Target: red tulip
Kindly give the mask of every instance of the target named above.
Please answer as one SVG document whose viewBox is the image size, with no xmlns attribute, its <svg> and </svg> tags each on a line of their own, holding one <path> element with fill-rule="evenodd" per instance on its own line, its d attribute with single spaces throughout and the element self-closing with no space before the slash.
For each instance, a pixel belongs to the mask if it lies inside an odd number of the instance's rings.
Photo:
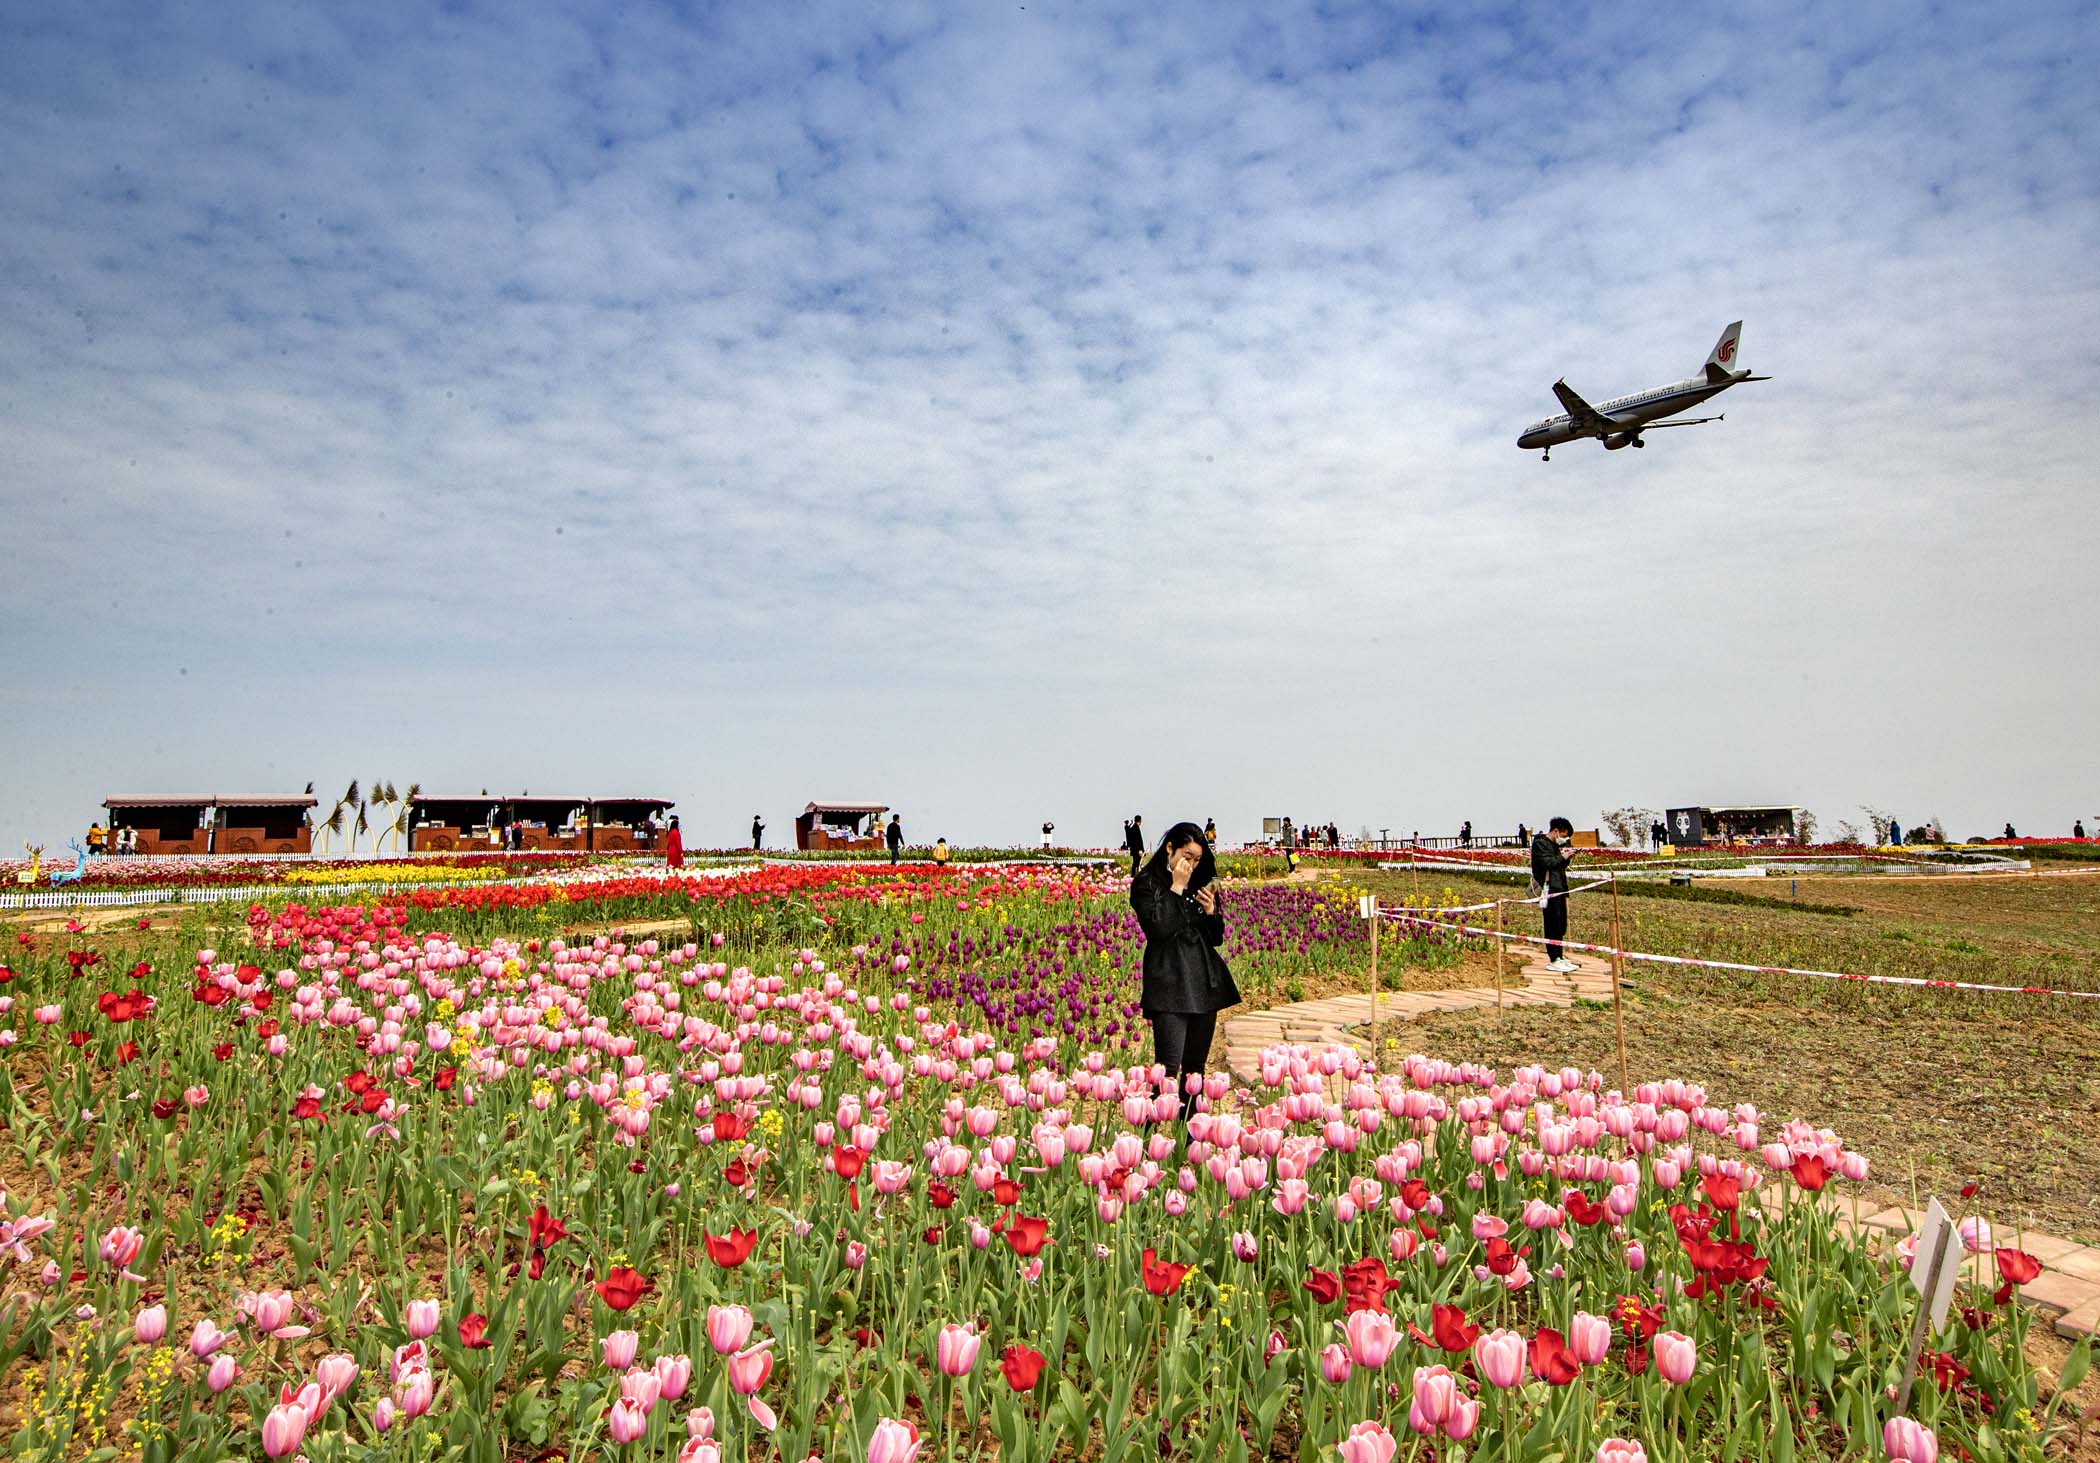
<svg viewBox="0 0 2100 1463">
<path fill-rule="evenodd" d="M 461 1344 L 468 1349 L 488 1349 L 492 1343 L 486 1337 L 488 1318 L 482 1313 L 471 1313 L 464 1316 L 458 1324 L 458 1334 Z"/>
<path fill-rule="evenodd" d="M 605 1279 L 594 1286 L 599 1295 L 609 1307 L 617 1311 L 626 1311 L 639 1302 L 643 1295 L 653 1288 L 653 1284 L 634 1269 L 624 1266 L 616 1266 L 609 1270 Z M 711 1252 L 715 1242 L 710 1236 L 708 1241 Z"/>
<path fill-rule="evenodd" d="M 1465 1311 L 1457 1305 L 1438 1304 L 1432 1306 L 1432 1328 L 1435 1344 L 1446 1352 L 1461 1353 L 1469 1351 L 1480 1333 L 1480 1327 L 1468 1323 Z"/>
<path fill-rule="evenodd" d="M 1312 1295 L 1317 1302 L 1323 1305 L 1332 1304 L 1341 1299 L 1343 1288 L 1339 1276 L 1333 1272 L 1317 1269 L 1310 1269 L 1302 1287 Z"/>
<path fill-rule="evenodd" d="M 733 1268 L 742 1264 L 752 1252 L 759 1236 L 755 1230 L 732 1228 L 728 1235 L 720 1237 L 704 1232 L 705 1245 L 711 1260 L 720 1267 Z"/>
<path fill-rule="evenodd" d="M 1025 1259 L 1033 1257 L 1040 1252 L 1047 1240 L 1047 1219 L 1016 1214 L 1008 1221 L 1002 1232 L 1007 1242 L 1017 1256 Z"/>
<path fill-rule="evenodd" d="M 1347 1308 L 1351 1311 L 1367 1310 L 1384 1313 L 1383 1294 L 1400 1284 L 1398 1280 L 1388 1275 L 1383 1258 L 1368 1256 L 1342 1267 L 1341 1274 L 1347 1296 Z"/>
<path fill-rule="evenodd" d="M 1141 1254 L 1141 1275 L 1145 1288 L 1154 1295 L 1164 1297 L 1178 1288 L 1193 1267 L 1189 1265 L 1157 1260 L 1154 1248 L 1148 1247 Z"/>
<path fill-rule="evenodd" d="M 562 1221 L 551 1215 L 542 1203 L 536 1207 L 528 1222 L 528 1237 L 533 1250 L 543 1250 L 568 1236 Z"/>
<path fill-rule="evenodd" d="M 1791 1171 L 1796 1184 L 1804 1191 L 1814 1192 L 1824 1187 L 1828 1180 L 1829 1172 L 1827 1163 L 1821 1156 L 1813 1154 L 1798 1154 L 1793 1160 Z"/>
<path fill-rule="evenodd" d="M 1531 1367 L 1535 1374 L 1552 1385 L 1563 1386 L 1575 1380 L 1582 1369 L 1559 1331 L 1550 1327 L 1542 1327 L 1533 1338 L 1530 1349 Z"/>
<path fill-rule="evenodd" d="M 1740 1195 L 1740 1181 L 1719 1172 L 1703 1176 L 1704 1191 L 1715 1208 L 1725 1211 L 1736 1210 Z"/>
<path fill-rule="evenodd" d="M 1006 1347 L 1002 1354 L 1001 1369 L 1010 1387 L 1016 1392 L 1027 1392 L 1034 1388 L 1046 1363 L 1046 1356 L 1024 1344 L 1016 1343 Z"/>
<path fill-rule="evenodd" d="M 1994 1295 L 1995 1304 L 2004 1305 L 2009 1301 L 2016 1289 L 2029 1283 L 2041 1275 L 2042 1265 L 2038 1258 L 2025 1251 L 2000 1247 L 1994 1251 L 1997 1267 L 2004 1283 Z"/>
</svg>

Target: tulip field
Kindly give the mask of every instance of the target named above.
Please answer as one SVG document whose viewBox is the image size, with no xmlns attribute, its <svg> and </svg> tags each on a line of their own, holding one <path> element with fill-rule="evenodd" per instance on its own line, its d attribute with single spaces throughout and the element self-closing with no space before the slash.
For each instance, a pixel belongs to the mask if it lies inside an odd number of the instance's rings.
<svg viewBox="0 0 2100 1463">
<path fill-rule="evenodd" d="M 1491 1069 L 1448 1054 L 1271 1047 L 1246 1079 L 1214 1065 L 1185 1129 L 1155 1075 L 1136 991 L 1142 944 L 1120 874 L 1095 869 L 801 864 L 719 876 L 626 872 L 535 884 L 446 877 L 367 901 L 196 906 L 95 927 L 11 929 L 0 959 L 0 1429 L 9 1459 L 636 1460 L 898 1463 L 1179 1458 L 1341 1460 L 2039 1459 L 2066 1456 L 2084 1344 L 2048 1390 L 2027 1357 L 2019 1290 L 2043 1268 L 2017 1235 L 1963 1212 L 1956 1312 L 1926 1344 L 1905 1415 L 1893 1407 L 1915 1300 L 1904 1251 L 1853 1237 L 1868 1161 L 1808 1113 L 1764 1113 L 1682 1079 L 1617 1084 L 1576 1066 Z M 1347 887 L 1226 881 L 1227 957 L 1253 1005 L 1364 970 L 1366 933 Z M 1419 932 L 1408 958 L 1455 961 L 1459 947 Z"/>
</svg>

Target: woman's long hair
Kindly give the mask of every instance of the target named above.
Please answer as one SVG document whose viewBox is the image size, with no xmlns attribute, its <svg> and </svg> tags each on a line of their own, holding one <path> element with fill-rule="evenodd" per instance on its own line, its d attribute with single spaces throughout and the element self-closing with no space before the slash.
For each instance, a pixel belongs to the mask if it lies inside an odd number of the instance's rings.
<svg viewBox="0 0 2100 1463">
<path fill-rule="evenodd" d="M 1168 869 L 1169 854 L 1172 849 L 1191 842 L 1200 846 L 1200 858 L 1185 891 L 1191 895 L 1216 879 L 1216 862 L 1212 848 L 1199 826 L 1183 820 L 1169 828 L 1159 844 L 1134 881 L 1134 885 L 1152 885 L 1162 888 L 1171 888 L 1171 878 Z"/>
</svg>

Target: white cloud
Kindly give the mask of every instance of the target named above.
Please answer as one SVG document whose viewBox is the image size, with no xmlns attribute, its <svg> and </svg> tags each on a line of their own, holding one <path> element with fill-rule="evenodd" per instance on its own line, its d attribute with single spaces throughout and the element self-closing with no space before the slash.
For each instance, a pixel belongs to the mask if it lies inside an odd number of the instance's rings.
<svg viewBox="0 0 2100 1463">
<path fill-rule="evenodd" d="M 590 10 L 494 18 L 271 8 L 0 34 L 0 488 L 17 534 L 0 610 L 34 654 L 7 682 L 0 828 L 49 836 L 116 783 L 287 781 L 391 768 L 430 781 L 650 783 L 690 799 L 689 827 L 726 838 L 755 803 L 782 813 L 814 792 L 891 797 L 968 839 L 1194 801 L 1232 826 L 1267 811 L 1416 828 L 1705 796 L 1926 805 L 1958 827 L 2065 823 L 2089 796 L 2095 579 L 2083 351 L 2097 324 L 2095 127 L 2068 74 L 2094 17 L 2051 6 L 2023 18 L 1815 9 L 1696 18 L 1542 7 L 1499 21 L 1372 8 L 1326 18 L 1038 4 L 812 15 L 741 9 L 705 22 Z M 1748 363 L 1779 378 L 1724 398 L 1728 422 L 1539 465 L 1511 445 L 1559 375 L 1598 396 L 1683 374 L 1738 314 Z"/>
</svg>

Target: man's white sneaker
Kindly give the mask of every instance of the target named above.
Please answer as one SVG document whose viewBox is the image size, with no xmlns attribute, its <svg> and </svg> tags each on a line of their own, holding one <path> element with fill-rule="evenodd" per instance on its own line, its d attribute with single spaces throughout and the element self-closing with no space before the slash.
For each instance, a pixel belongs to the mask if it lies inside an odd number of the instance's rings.
<svg viewBox="0 0 2100 1463">
<path fill-rule="evenodd" d="M 1562 973 L 1574 972 L 1578 969 L 1577 965 L 1572 961 L 1564 957 L 1548 963 L 1547 969 Z"/>
</svg>

